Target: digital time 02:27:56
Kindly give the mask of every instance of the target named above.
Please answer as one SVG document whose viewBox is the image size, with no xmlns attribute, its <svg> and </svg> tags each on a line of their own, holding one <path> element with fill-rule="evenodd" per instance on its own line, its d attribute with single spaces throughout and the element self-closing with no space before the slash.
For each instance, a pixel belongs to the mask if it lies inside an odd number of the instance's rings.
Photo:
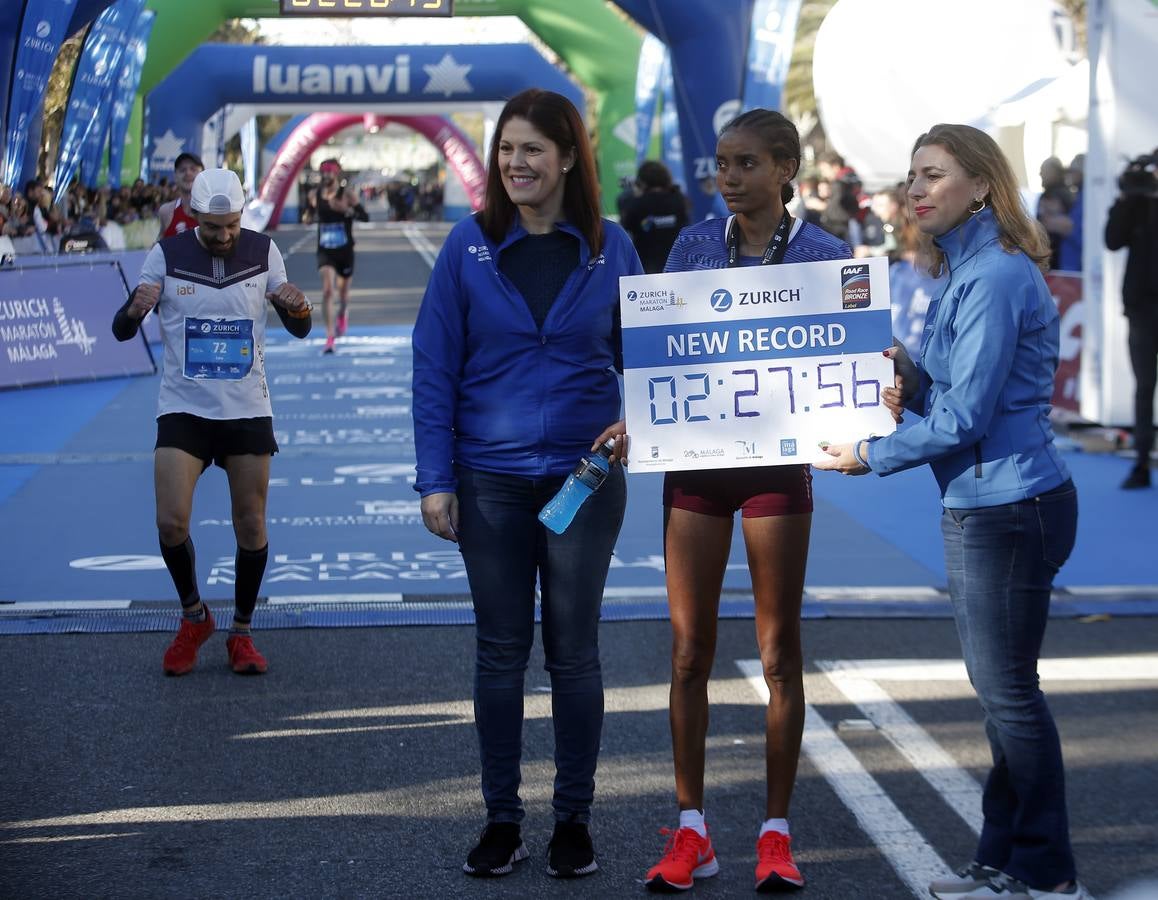
<svg viewBox="0 0 1158 900">
<path fill-rule="evenodd" d="M 862 408 L 879 406 L 881 402 L 881 385 L 878 379 L 858 378 L 856 361 L 840 361 L 818 363 L 815 367 L 815 378 L 809 381 L 810 369 L 795 370 L 790 366 L 772 366 L 762 370 L 754 368 L 734 369 L 730 371 L 730 383 L 725 387 L 725 378 L 715 378 L 716 386 L 726 388 L 712 397 L 712 374 L 703 372 L 648 377 L 650 423 L 656 426 L 670 424 L 712 421 L 713 412 L 718 419 L 756 417 L 773 410 L 761 409 L 761 397 L 785 400 L 787 414 L 806 413 L 816 409 Z M 732 400 L 730 411 L 716 405 L 731 392 Z"/>
</svg>

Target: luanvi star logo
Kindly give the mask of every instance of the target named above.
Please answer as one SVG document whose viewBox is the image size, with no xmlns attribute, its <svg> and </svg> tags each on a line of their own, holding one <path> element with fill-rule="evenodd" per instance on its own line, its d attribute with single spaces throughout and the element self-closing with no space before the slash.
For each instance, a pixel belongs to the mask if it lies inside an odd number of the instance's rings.
<svg viewBox="0 0 1158 900">
<path fill-rule="evenodd" d="M 457 64 L 452 55 L 447 52 L 437 65 L 424 65 L 423 67 L 430 78 L 422 93 L 439 93 L 449 97 L 457 93 L 473 94 L 473 89 L 466 77 L 472 68 L 470 64 L 461 65 Z"/>
<path fill-rule="evenodd" d="M 152 166 L 160 170 L 172 167 L 177 157 L 184 150 L 185 139 L 177 137 L 170 128 L 161 136 L 156 138 L 151 159 Z"/>
</svg>

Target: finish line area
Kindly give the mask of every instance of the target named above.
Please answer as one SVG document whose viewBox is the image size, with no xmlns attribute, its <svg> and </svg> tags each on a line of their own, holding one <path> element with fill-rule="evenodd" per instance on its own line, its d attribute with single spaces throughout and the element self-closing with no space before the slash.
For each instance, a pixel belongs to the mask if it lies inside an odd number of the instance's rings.
<svg viewBox="0 0 1158 900">
<path fill-rule="evenodd" d="M 462 624 L 474 621 L 465 573 L 457 548 L 430 535 L 422 525 L 414 478 L 409 326 L 355 327 L 334 355 L 321 356 L 322 337 L 296 341 L 272 328 L 266 359 L 280 453 L 273 459 L 268 511 L 271 555 L 254 624 L 263 629 L 282 628 Z M 0 525 L 5 536 L 0 557 L 0 633 L 171 631 L 175 608 L 173 588 L 160 556 L 154 523 L 152 457 L 158 375 L 0 392 Z M 804 609 L 804 617 L 948 617 L 935 485 L 926 467 L 883 479 L 814 473 L 815 510 Z M 1053 610 L 1055 616 L 1155 614 L 1158 608 L 1149 537 L 1140 525 L 1147 514 L 1145 492 L 1118 492 L 1119 459 L 1073 449 L 1065 453 L 1079 490 L 1081 509 L 1077 550 L 1060 575 Z M 607 621 L 667 618 L 661 531 L 661 474 L 629 475 L 627 512 L 608 578 L 602 616 Z M 213 467 L 198 485 L 191 528 L 203 596 L 214 609 L 231 607 L 235 547 L 225 475 Z M 742 537 L 735 534 L 720 616 L 744 618 L 753 615 Z"/>
</svg>

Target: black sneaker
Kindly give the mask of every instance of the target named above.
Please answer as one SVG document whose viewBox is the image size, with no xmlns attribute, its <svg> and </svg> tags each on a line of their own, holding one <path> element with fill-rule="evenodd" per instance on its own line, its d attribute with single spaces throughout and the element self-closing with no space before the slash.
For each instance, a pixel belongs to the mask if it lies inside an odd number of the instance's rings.
<svg viewBox="0 0 1158 900">
<path fill-rule="evenodd" d="M 1151 485 L 1151 475 L 1149 467 L 1144 465 L 1140 465 L 1134 467 L 1126 479 L 1120 485 L 1121 489 L 1130 489 L 1149 488 Z"/>
<path fill-rule="evenodd" d="M 521 838 L 521 830 L 519 824 L 506 822 L 494 822 L 486 825 L 477 844 L 470 852 L 462 868 L 466 874 L 478 877 L 494 877 L 510 874 L 513 870 L 513 863 L 528 859 L 529 853 Z"/>
<path fill-rule="evenodd" d="M 547 875 L 558 878 L 576 878 L 590 874 L 598 870 L 588 826 L 584 823 L 563 821 L 557 821 L 548 848 Z"/>
</svg>

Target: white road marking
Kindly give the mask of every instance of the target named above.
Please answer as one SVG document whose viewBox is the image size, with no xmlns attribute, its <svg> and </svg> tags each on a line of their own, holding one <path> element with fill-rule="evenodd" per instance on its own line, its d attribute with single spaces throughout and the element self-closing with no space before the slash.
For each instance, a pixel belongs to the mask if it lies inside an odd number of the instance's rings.
<svg viewBox="0 0 1158 900">
<path fill-rule="evenodd" d="M 818 660 L 817 665 L 837 688 L 872 722 L 882 734 L 975 833 L 979 834 L 982 826 L 982 787 L 880 686 L 879 681 L 925 682 L 942 681 L 968 681 L 964 664 L 959 660 Z M 1043 681 L 1129 681 L 1158 680 L 1158 655 L 1133 655 L 1129 656 L 1042 659 L 1039 663 L 1039 675 Z"/>
<path fill-rule="evenodd" d="M 432 243 L 418 226 L 408 222 L 403 226 L 402 231 L 415 250 L 423 259 L 429 267 L 433 268 L 437 254 L 437 250 Z"/>
<path fill-rule="evenodd" d="M 13 612 L 84 611 L 128 609 L 131 604 L 131 600 L 91 600 L 87 601 L 33 601 L 6 603 L 0 604 L 0 613 Z"/>
<path fill-rule="evenodd" d="M 284 596 L 271 596 L 267 598 L 266 603 L 271 606 L 307 605 L 322 604 L 355 604 L 359 605 L 376 604 L 399 604 L 403 602 L 403 595 L 399 593 L 387 593 L 347 594 L 315 594 Z"/>
<path fill-rule="evenodd" d="M 967 682 L 966 669 L 960 660 L 872 659 L 864 660 L 817 660 L 817 665 L 840 692 L 856 706 L 975 833 L 981 832 L 981 786 L 911 718 L 878 682 Z M 813 706 L 807 706 L 803 749 L 856 818 L 859 824 L 918 897 L 926 896 L 928 882 L 945 874 L 949 869 L 923 837 L 917 832 Z M 1043 681 L 1117 682 L 1158 680 L 1158 653 L 1121 656 L 1052 658 L 1039 661 L 1039 675 Z M 737 664 L 764 704 L 769 697 L 759 660 L 737 660 Z"/>
<path fill-rule="evenodd" d="M 840 662 L 818 661 L 818 665 L 831 681 L 877 728 L 884 737 L 897 749 L 975 833 L 979 834 L 983 819 L 981 811 L 982 788 L 971 775 L 959 767 L 955 760 L 919 725 L 887 693 L 874 679 L 860 674 L 857 669 L 843 669 Z"/>
<path fill-rule="evenodd" d="M 304 246 L 312 242 L 316 238 L 314 233 L 311 229 L 295 242 L 283 255 L 284 258 L 288 258 L 296 253 L 301 251 Z"/>
<path fill-rule="evenodd" d="M 1158 654 L 1136 654 L 1138 655 L 1049 658 L 1040 660 L 1038 670 L 1042 681 L 1121 681 L 1158 680 Z M 863 659 L 859 660 L 820 661 L 817 664 L 827 672 L 850 672 L 859 677 L 875 681 L 899 681 L 918 682 L 941 681 L 966 681 L 967 677 L 963 662 L 958 660 L 886 659 Z"/>
<path fill-rule="evenodd" d="M 879 849 L 916 897 L 926 897 L 929 882 L 950 875 L 950 869 L 928 842 L 914 827 L 812 705 L 807 705 L 802 748 L 841 800 L 855 816 L 860 827 Z M 736 664 L 764 704 L 768 703 L 769 695 L 759 660 L 737 660 Z"/>
</svg>

